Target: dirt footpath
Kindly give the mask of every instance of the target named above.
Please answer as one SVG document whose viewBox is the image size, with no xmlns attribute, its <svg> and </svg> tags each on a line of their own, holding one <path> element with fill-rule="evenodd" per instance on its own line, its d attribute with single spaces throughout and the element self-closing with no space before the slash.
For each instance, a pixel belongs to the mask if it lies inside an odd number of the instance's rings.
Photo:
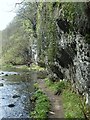
<svg viewBox="0 0 90 120">
<path fill-rule="evenodd" d="M 47 95 L 51 103 L 51 108 L 49 114 L 49 118 L 64 118 L 64 114 L 63 109 L 61 96 L 54 95 L 54 92 L 49 89 L 45 84 L 45 81 L 42 79 L 40 79 L 36 82 L 39 84 L 39 88 Z"/>
</svg>

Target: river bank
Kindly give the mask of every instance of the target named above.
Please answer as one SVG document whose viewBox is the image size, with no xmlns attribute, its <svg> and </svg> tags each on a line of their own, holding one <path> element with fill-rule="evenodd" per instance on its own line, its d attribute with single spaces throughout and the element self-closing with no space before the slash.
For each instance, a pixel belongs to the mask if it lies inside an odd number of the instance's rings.
<svg viewBox="0 0 90 120">
<path fill-rule="evenodd" d="M 71 88 L 70 84 L 68 87 L 68 83 L 59 81 L 57 82 L 51 82 L 48 78 L 47 79 L 48 75 L 47 71 L 43 68 L 33 64 L 31 67 L 23 66 L 14 66 L 10 68 L 10 65 L 9 67 L 9 71 L 10 71 L 11 68 L 11 72 L 10 72 L 6 71 L 1 71 L 0 75 L 1 75 L 2 78 L 0 78 L 0 84 L 2 83 L 1 87 L 0 88 L 3 93 L 0 99 L 1 101 L 1 105 L 4 114 L 2 115 L 10 118 L 12 116 L 19 118 L 24 117 L 23 112 L 25 112 L 24 109 L 28 108 L 27 110 L 28 116 L 29 118 L 32 112 L 32 108 L 35 112 L 38 107 L 35 108 L 35 106 L 40 106 L 40 110 L 45 112 L 43 112 L 45 116 L 43 117 L 54 118 L 85 118 L 84 112 L 87 112 L 85 107 L 83 112 L 83 110 L 79 96 L 74 93 L 71 89 Z M 31 98 L 35 91 L 35 86 L 39 88 L 43 94 L 39 94 L 42 96 L 39 96 L 42 102 L 36 102 L 34 107 L 31 100 Z M 45 107 L 45 110 L 44 109 L 43 105 L 47 100 L 51 102 L 49 103 L 48 101 L 48 106 Z M 18 107 L 22 106 L 22 102 L 24 102 L 24 107 L 20 108 Z M 6 103 L 4 102 L 8 103 L 4 106 L 3 104 L 2 106 L 2 103 Z M 13 113 L 12 111 L 10 115 L 10 110 L 12 110 L 15 112 Z M 41 119 L 43 115 L 41 111 L 41 114 L 39 117 L 41 116 L 41 117 Z M 44 99 L 45 101 L 43 101 L 43 97 L 45 97 Z M 17 113 L 17 109 L 21 109 L 18 111 Z M 15 101 L 15 102 L 13 101 L 14 99 Z M 34 111 L 34 113 L 33 116 L 35 113 Z M 7 115 L 5 114 L 8 113 Z M 12 71 L 13 69 L 13 73 Z M 15 109 L 15 111 L 13 110 Z M 27 117 L 26 115 L 25 117 Z M 5 70 L 5 67 L 4 68 Z M 17 71 L 19 72 L 16 72 Z M 11 101 L 13 102 L 10 102 Z M 41 106 L 40 104 L 41 103 Z M 6 109 L 3 109 L 4 108 Z M 45 111 L 46 110 L 46 113 Z"/>
<path fill-rule="evenodd" d="M 60 118 L 75 119 L 73 118 L 80 119 L 85 119 L 89 120 L 89 115 L 86 105 L 85 107 L 85 102 L 82 98 L 82 97 L 75 93 L 72 89 L 70 83 L 64 81 L 56 82 L 55 83 L 51 82 L 50 81 L 47 77 L 46 79 L 38 79 L 36 85 L 48 98 L 50 102 L 50 108 L 48 112 L 48 118 Z"/>
<path fill-rule="evenodd" d="M 34 92 L 34 88 L 33 86 L 36 75 L 36 73 L 32 71 L 33 72 L 29 71 L 28 71 L 24 69 L 19 69 L 12 67 L 9 66 L 8 68 L 7 66 L 3 68 L 0 72 L 0 119 L 5 118 L 27 118 L 31 117 L 29 115 L 30 112 L 33 108 L 34 107 L 30 100 L 30 98 Z"/>
</svg>

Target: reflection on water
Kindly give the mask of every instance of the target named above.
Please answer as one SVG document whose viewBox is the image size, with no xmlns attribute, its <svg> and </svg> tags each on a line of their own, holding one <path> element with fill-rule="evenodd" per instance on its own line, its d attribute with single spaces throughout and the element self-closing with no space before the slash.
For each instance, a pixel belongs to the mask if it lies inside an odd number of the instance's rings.
<svg viewBox="0 0 90 120">
<path fill-rule="evenodd" d="M 36 78 L 36 73 L 34 72 L 29 72 L 31 71 L 25 72 L 14 72 L 0 71 L 0 118 L 28 118 L 29 116 L 29 114 L 33 107 L 32 103 L 30 102 L 30 98 L 34 91 L 33 84 Z"/>
</svg>

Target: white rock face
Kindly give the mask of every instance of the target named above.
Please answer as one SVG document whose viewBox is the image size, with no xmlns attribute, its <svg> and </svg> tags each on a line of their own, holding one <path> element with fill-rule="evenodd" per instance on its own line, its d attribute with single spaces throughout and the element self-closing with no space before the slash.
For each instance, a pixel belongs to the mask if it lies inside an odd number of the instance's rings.
<svg viewBox="0 0 90 120">
<path fill-rule="evenodd" d="M 61 73 L 63 74 L 65 79 L 71 80 L 72 84 L 75 84 L 72 86 L 75 86 L 77 90 L 81 95 L 85 94 L 86 98 L 86 102 L 89 106 L 90 104 L 90 90 L 89 92 L 90 86 L 90 45 L 85 42 L 85 38 L 81 36 L 79 35 L 81 34 L 75 35 L 77 36 L 71 35 L 69 38 L 68 35 L 61 34 L 61 39 L 59 41 L 59 50 L 60 50 L 57 57 L 58 59 L 58 63 L 57 65 L 59 69 L 60 67 L 59 71 L 61 68 Z"/>
</svg>

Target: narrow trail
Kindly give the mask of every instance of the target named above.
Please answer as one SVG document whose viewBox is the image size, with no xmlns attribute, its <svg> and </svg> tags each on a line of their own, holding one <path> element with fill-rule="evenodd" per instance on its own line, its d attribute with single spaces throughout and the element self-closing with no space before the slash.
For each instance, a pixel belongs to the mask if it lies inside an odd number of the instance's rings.
<svg viewBox="0 0 90 120">
<path fill-rule="evenodd" d="M 49 118 L 64 118 L 64 114 L 63 109 L 61 96 L 54 95 L 54 92 L 49 89 L 45 84 L 45 81 L 42 79 L 40 79 L 36 82 L 39 83 L 39 87 L 48 97 L 51 103 L 51 108 L 49 114 Z"/>
</svg>

